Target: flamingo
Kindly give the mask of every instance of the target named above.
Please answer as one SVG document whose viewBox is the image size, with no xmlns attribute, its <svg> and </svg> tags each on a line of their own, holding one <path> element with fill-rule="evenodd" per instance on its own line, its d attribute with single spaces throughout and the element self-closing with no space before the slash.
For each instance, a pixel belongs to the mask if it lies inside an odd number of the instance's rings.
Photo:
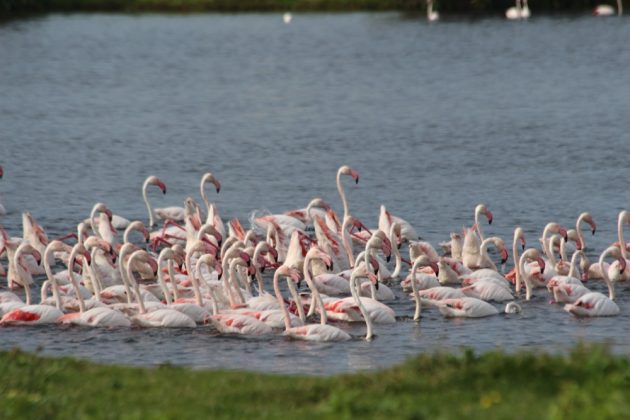
<svg viewBox="0 0 630 420">
<path fill-rule="evenodd" d="M 26 304 L 31 305 L 31 287 L 34 283 L 31 273 L 24 264 L 23 256 L 31 254 L 35 259 L 37 264 L 41 265 L 41 255 L 38 250 L 34 248 L 31 244 L 24 242 L 17 247 L 9 261 L 8 277 L 9 285 L 14 283 L 24 287 L 26 295 Z M 8 252 L 13 248 L 7 247 Z M 9 242 L 5 242 L 6 247 Z"/>
<path fill-rule="evenodd" d="M 61 323 L 95 327 L 129 327 L 131 324 L 128 318 L 120 312 L 106 306 L 97 306 L 87 310 L 83 297 L 79 291 L 79 285 L 74 275 L 73 266 L 78 253 L 88 256 L 87 251 L 83 245 L 79 243 L 72 248 L 69 264 L 69 277 L 74 287 L 79 305 L 79 312 L 74 312 L 60 316 L 57 321 Z M 53 282 L 53 291 L 57 286 Z"/>
<path fill-rule="evenodd" d="M 618 214 L 617 229 L 618 240 L 617 244 L 619 245 L 622 255 L 627 261 L 628 259 L 626 244 L 623 233 L 623 226 L 626 224 L 630 225 L 630 212 L 623 210 Z M 589 268 L 588 275 L 589 273 L 589 279 L 596 279 L 603 278 L 603 271 L 608 269 L 608 265 L 606 262 L 603 267 L 598 263 L 593 263 Z M 625 280 L 627 280 L 626 272 L 624 272 L 622 277 Z"/>
<path fill-rule="evenodd" d="M 471 297 L 463 297 L 465 298 L 446 299 L 439 301 L 437 304 L 441 314 L 445 317 L 449 318 L 454 317 L 459 317 L 476 318 L 489 316 L 498 314 L 499 312 L 494 306 L 482 300 Z"/>
<path fill-rule="evenodd" d="M 472 228 L 465 231 L 464 240 L 462 250 L 462 262 L 467 267 L 475 267 L 479 260 L 480 249 L 480 245 L 484 238 L 482 229 L 479 220 L 481 213 L 485 215 L 490 225 L 493 219 L 493 215 L 484 204 L 478 204 L 475 209 L 474 213 L 475 223 Z"/>
<path fill-rule="evenodd" d="M 530 301 L 532 292 L 532 275 L 526 271 L 525 267 L 526 261 L 531 260 L 536 261 L 539 266 L 540 273 L 544 273 L 545 269 L 545 261 L 541 257 L 539 251 L 533 248 L 530 248 L 523 252 L 523 253 L 520 257 L 518 264 L 520 273 L 516 277 L 516 282 L 515 289 L 517 293 L 520 291 L 521 285 L 521 281 L 524 281 L 526 289 L 526 300 Z"/>
<path fill-rule="evenodd" d="M 148 263 L 150 258 L 146 251 L 142 250 L 138 250 L 133 253 L 129 259 L 127 266 L 127 277 L 132 283 L 134 293 L 140 309 L 140 312 L 132 318 L 132 322 L 140 326 L 147 327 L 187 328 L 192 328 L 196 327 L 195 321 L 185 314 L 176 310 L 168 308 L 159 308 L 148 312 L 145 306 L 143 296 L 140 292 L 139 286 L 133 275 L 133 264 L 137 261 Z"/>
<path fill-rule="evenodd" d="M 403 219 L 399 217 L 392 215 L 383 204 L 380 208 L 379 221 L 378 228 L 385 232 L 390 232 L 391 226 L 395 223 L 399 224 L 400 231 L 400 235 L 404 240 L 411 241 L 417 241 L 419 237 L 416 231 L 410 223 Z"/>
<path fill-rule="evenodd" d="M 531 15 L 531 13 L 526 0 L 522 0 L 522 5 L 520 0 L 516 0 L 516 5 L 507 9 L 505 14 L 507 19 L 511 20 L 528 19 Z"/>
<path fill-rule="evenodd" d="M 617 315 L 620 311 L 618 305 L 614 302 L 615 294 L 614 285 L 610 279 L 607 270 L 602 270 L 603 278 L 607 285 L 609 293 L 608 296 L 598 292 L 592 292 L 584 294 L 574 303 L 565 305 L 564 310 L 571 313 L 576 316 L 581 317 L 608 316 L 612 316 Z M 611 255 L 619 260 L 619 273 L 623 273 L 626 267 L 626 261 L 617 246 L 611 246 L 602 253 L 599 259 L 600 266 L 602 266 L 606 256 Z"/>
<path fill-rule="evenodd" d="M 214 185 L 217 194 L 219 194 L 221 189 L 221 185 L 218 179 L 211 173 L 207 172 L 202 177 L 200 183 L 200 194 L 206 206 L 207 213 L 206 224 L 210 224 L 218 231 L 222 238 L 224 238 L 226 234 L 225 227 L 220 217 L 217 209 L 214 203 L 210 203 L 210 202 L 205 191 L 205 185 L 210 183 Z"/>
<path fill-rule="evenodd" d="M 299 273 L 294 269 L 283 265 L 275 271 L 273 281 L 273 286 L 277 301 L 282 311 L 283 315 L 285 329 L 283 334 L 289 337 L 302 340 L 326 342 L 333 341 L 346 341 L 351 339 L 350 335 L 336 327 L 331 326 L 324 323 L 318 324 L 309 324 L 295 327 L 291 325 L 291 319 L 279 287 L 279 276 L 286 276 L 293 280 L 299 280 Z M 313 289 L 314 293 L 317 290 Z"/>
<path fill-rule="evenodd" d="M 429 257 L 425 255 L 421 255 L 415 259 L 413 265 L 411 269 L 411 282 L 413 294 L 413 298 L 416 302 L 415 306 L 414 321 L 420 320 L 421 304 L 420 298 L 416 284 L 416 275 L 418 268 L 430 266 L 433 270 L 437 276 L 439 273 L 439 269 L 435 263 L 430 261 Z"/>
<path fill-rule="evenodd" d="M 593 11 L 593 16 L 602 16 L 606 17 L 615 15 L 615 10 L 613 6 L 607 5 L 597 5 Z M 617 15 L 620 16 L 623 14 L 623 7 L 622 0 L 617 0 Z"/>
<path fill-rule="evenodd" d="M 439 14 L 438 12 L 433 10 L 433 0 L 428 0 L 426 1 L 427 5 L 427 20 L 430 22 L 434 22 L 439 20 Z"/>
</svg>

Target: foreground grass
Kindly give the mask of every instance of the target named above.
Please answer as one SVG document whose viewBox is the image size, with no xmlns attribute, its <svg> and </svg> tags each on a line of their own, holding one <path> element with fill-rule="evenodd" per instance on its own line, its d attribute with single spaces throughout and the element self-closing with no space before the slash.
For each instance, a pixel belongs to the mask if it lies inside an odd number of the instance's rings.
<svg viewBox="0 0 630 420">
<path fill-rule="evenodd" d="M 376 372 L 328 377 L 299 377 L 223 371 L 196 371 L 166 366 L 152 369 L 106 366 L 70 359 L 43 358 L 18 351 L 0 352 L 0 418 L 174 418 L 326 418 L 462 418 L 624 418 L 630 411 L 630 358 L 611 355 L 601 347 L 580 347 L 567 356 L 490 353 L 479 356 L 469 353 L 460 356 L 446 355 L 422 355 L 394 368 Z"/>
</svg>

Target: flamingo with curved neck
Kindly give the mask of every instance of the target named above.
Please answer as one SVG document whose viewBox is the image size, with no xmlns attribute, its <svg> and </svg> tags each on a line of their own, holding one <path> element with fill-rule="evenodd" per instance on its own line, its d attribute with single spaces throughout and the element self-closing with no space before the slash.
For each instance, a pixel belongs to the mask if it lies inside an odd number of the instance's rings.
<svg viewBox="0 0 630 420">
<path fill-rule="evenodd" d="M 344 220 L 350 215 L 349 208 L 345 192 L 343 187 L 341 183 L 341 176 L 344 175 L 351 176 L 354 180 L 357 185 L 359 181 L 359 173 L 347 165 L 343 165 L 338 169 L 336 179 L 337 187 L 343 206 L 344 210 L 344 214 L 343 216 Z"/>
</svg>

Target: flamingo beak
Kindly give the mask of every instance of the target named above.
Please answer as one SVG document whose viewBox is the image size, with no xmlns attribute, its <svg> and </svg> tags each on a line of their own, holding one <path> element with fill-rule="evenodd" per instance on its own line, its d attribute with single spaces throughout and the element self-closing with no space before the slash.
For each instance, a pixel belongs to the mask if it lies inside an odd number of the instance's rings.
<svg viewBox="0 0 630 420">
<path fill-rule="evenodd" d="M 595 235 L 597 227 L 595 222 L 593 221 L 590 223 L 589 223 L 592 229 L 592 235 Z"/>
<path fill-rule="evenodd" d="M 162 190 L 163 194 L 166 194 L 167 190 L 166 184 L 159 180 L 157 182 L 157 186 Z"/>
<path fill-rule="evenodd" d="M 486 214 L 487 220 L 488 218 L 488 223 L 491 224 L 492 224 L 493 218 L 493 214 L 489 211 L 487 211 Z"/>
<path fill-rule="evenodd" d="M 239 257 L 245 261 L 248 267 L 251 265 L 251 259 L 249 255 L 249 254 L 246 253 L 241 251 L 239 254 Z"/>
<path fill-rule="evenodd" d="M 620 274 L 621 274 L 625 271 L 627 264 L 626 259 L 622 257 L 620 258 L 619 259 L 619 266 Z"/>
<path fill-rule="evenodd" d="M 42 259 L 40 252 L 36 251 L 34 251 L 32 255 L 34 256 L 38 266 L 42 265 L 41 264 L 41 257 Z"/>
<path fill-rule="evenodd" d="M 355 184 L 358 184 L 359 182 L 359 175 L 357 171 L 353 170 L 352 169 L 350 174 L 355 181 Z"/>
<path fill-rule="evenodd" d="M 380 268 L 379 265 L 378 261 L 373 257 L 370 257 L 370 262 L 374 269 L 374 274 L 378 274 L 379 268 Z"/>
<path fill-rule="evenodd" d="M 540 273 L 542 274 L 544 271 L 545 267 L 545 263 L 543 259 L 539 257 L 536 259 L 540 267 Z"/>
<path fill-rule="evenodd" d="M 521 243 L 522 251 L 524 251 L 526 247 L 526 243 L 525 238 L 520 237 L 522 238 L 520 238 Z"/>
<path fill-rule="evenodd" d="M 560 227 L 559 232 L 562 236 L 563 237 L 565 242 L 569 241 L 568 240 L 568 236 L 566 228 Z"/>
<path fill-rule="evenodd" d="M 217 231 L 218 232 L 215 232 L 214 236 L 217 241 L 218 246 L 221 247 L 222 242 L 222 238 L 221 234 Z"/>
<path fill-rule="evenodd" d="M 509 256 L 507 251 L 504 247 L 501 251 L 501 264 L 505 264 L 507 261 Z"/>
<path fill-rule="evenodd" d="M 434 262 L 432 262 L 431 261 L 430 266 L 433 270 L 436 276 L 440 275 L 439 274 L 439 266 Z"/>
<path fill-rule="evenodd" d="M 111 222 L 113 218 L 113 214 L 111 210 L 109 209 L 105 209 L 104 212 L 107 216 L 109 221 Z"/>
<path fill-rule="evenodd" d="M 219 181 L 217 180 L 215 180 L 214 184 L 216 188 L 216 192 L 217 194 L 220 193 L 221 187 L 221 185 Z"/>
<path fill-rule="evenodd" d="M 2 179 L 3 175 L 3 169 L 4 168 L 0 167 L 0 179 Z"/>
</svg>

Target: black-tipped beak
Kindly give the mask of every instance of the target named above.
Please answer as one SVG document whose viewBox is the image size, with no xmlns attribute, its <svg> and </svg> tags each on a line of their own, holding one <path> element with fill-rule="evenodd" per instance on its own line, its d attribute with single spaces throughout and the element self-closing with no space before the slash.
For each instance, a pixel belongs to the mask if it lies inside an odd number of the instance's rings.
<svg viewBox="0 0 630 420">
<path fill-rule="evenodd" d="M 297 282 L 297 288 L 300 289 L 302 280 L 301 277 Z"/>
<path fill-rule="evenodd" d="M 386 262 L 390 262 L 391 258 L 391 255 L 388 255 L 386 258 Z"/>
<path fill-rule="evenodd" d="M 358 175 L 355 181 L 355 184 L 358 184 L 359 182 L 359 177 Z"/>
<path fill-rule="evenodd" d="M 501 264 L 505 264 L 507 262 L 508 258 L 502 258 L 501 260 Z"/>
<path fill-rule="evenodd" d="M 329 271 L 333 271 L 333 263 L 331 262 L 328 266 L 327 264 L 327 268 Z"/>
<path fill-rule="evenodd" d="M 224 273 L 220 272 L 218 274 L 218 280 L 221 280 L 223 274 Z"/>
<path fill-rule="evenodd" d="M 592 235 L 595 235 L 596 231 L 595 227 L 593 230 L 592 228 Z"/>
<path fill-rule="evenodd" d="M 379 288 L 379 283 L 381 283 L 377 280 L 375 284 L 375 289 L 378 290 Z"/>
</svg>

